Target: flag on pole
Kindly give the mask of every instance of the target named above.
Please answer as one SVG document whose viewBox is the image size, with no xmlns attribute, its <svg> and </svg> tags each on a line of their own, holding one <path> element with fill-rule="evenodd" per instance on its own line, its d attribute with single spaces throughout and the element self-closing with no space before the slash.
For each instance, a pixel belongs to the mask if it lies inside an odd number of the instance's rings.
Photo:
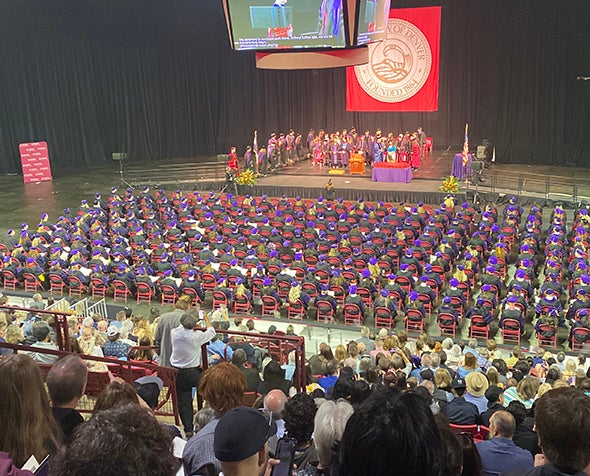
<svg viewBox="0 0 590 476">
<path fill-rule="evenodd" d="M 462 153 L 462 163 L 464 167 L 467 165 L 468 161 L 469 148 L 468 127 L 468 123 L 466 123 L 464 141 Z"/>
<path fill-rule="evenodd" d="M 254 130 L 253 146 L 253 150 L 257 157 L 258 154 L 258 150 L 257 135 L 257 130 Z"/>
</svg>

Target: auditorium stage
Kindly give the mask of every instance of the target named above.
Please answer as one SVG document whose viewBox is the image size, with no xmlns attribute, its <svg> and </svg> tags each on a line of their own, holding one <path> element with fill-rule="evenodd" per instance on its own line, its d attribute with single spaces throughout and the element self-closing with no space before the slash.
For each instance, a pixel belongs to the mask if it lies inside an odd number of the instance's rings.
<svg viewBox="0 0 590 476">
<path fill-rule="evenodd" d="M 41 213 L 48 212 L 53 220 L 68 207 L 76 210 L 82 198 L 92 202 L 95 192 L 108 194 L 112 186 L 127 187 L 139 187 L 147 185 L 153 188 L 211 191 L 219 192 L 225 188 L 224 164 L 210 157 L 177 158 L 146 162 L 132 162 L 125 164 L 122 183 L 117 163 L 80 170 L 54 170 L 54 181 L 24 185 L 19 174 L 0 176 L 0 201 L 1 205 L 0 236 L 4 238 L 8 228 L 20 228 L 21 223 L 27 222 L 32 226 L 38 223 Z M 364 176 L 350 175 L 347 170 L 343 175 L 331 175 L 328 168 L 312 167 L 310 160 L 304 160 L 261 177 L 248 192 L 255 194 L 299 196 L 303 198 L 315 198 L 323 194 L 326 181 L 331 178 L 336 190 L 336 195 L 348 199 L 364 198 L 368 200 L 415 203 L 421 201 L 428 203 L 439 203 L 445 194 L 438 190 L 442 180 L 450 174 L 454 154 L 459 151 L 448 149 L 428 153 L 410 183 L 371 182 L 371 167 L 366 168 Z M 543 166 L 497 164 L 492 167 L 486 166 L 476 187 L 474 177 L 469 184 L 462 180 L 458 198 L 473 201 L 476 192 L 481 202 L 491 201 L 503 204 L 507 196 L 516 195 L 523 204 L 537 203 L 543 205 L 563 204 L 566 208 L 583 203 L 590 203 L 590 169 Z"/>
</svg>

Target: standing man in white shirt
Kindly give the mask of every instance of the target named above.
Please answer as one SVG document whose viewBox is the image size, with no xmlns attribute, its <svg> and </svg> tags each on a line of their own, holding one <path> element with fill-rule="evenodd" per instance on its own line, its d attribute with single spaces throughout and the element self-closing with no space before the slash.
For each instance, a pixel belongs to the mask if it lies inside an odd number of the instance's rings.
<svg viewBox="0 0 590 476">
<path fill-rule="evenodd" d="M 195 329 L 197 325 L 197 319 L 191 315 L 185 313 L 180 318 L 180 325 L 171 330 L 172 352 L 170 358 L 170 365 L 178 370 L 176 385 L 180 418 L 183 424 L 185 435 L 188 439 L 193 433 L 193 389 L 198 387 L 202 369 L 202 359 L 201 346 L 210 341 L 216 335 L 216 331 L 211 325 L 205 314 L 205 320 L 209 328 L 204 332 Z"/>
</svg>

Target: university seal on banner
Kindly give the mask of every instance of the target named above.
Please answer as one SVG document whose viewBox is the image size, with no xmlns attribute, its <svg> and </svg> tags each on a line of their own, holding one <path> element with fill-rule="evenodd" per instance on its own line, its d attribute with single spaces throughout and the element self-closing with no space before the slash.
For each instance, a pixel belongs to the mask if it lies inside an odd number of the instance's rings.
<svg viewBox="0 0 590 476">
<path fill-rule="evenodd" d="M 387 35 L 386 39 L 380 42 L 369 45 L 369 64 L 355 67 L 356 76 L 363 90 L 372 97 L 380 101 L 391 103 L 401 102 L 414 96 L 424 85 L 430 73 L 432 61 L 431 49 L 425 36 L 416 26 L 407 21 L 391 17 L 388 22 Z"/>
</svg>

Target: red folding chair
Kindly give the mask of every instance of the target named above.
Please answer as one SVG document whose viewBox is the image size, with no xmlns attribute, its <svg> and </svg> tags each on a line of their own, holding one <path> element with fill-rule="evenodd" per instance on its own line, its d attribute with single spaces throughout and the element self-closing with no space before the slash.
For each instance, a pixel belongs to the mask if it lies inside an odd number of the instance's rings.
<svg viewBox="0 0 590 476">
<path fill-rule="evenodd" d="M 92 299 L 100 298 L 104 299 L 108 290 L 108 286 L 106 286 L 100 278 L 91 278 L 91 293 Z"/>
<path fill-rule="evenodd" d="M 237 313 L 249 313 L 252 307 L 249 298 L 245 295 L 242 296 L 235 296 L 233 306 L 234 304 L 234 312 Z"/>
<path fill-rule="evenodd" d="M 66 284 L 63 278 L 59 274 L 51 273 L 49 274 L 50 288 L 51 295 L 59 293 L 60 296 L 63 296 L 64 291 L 66 287 Z"/>
<path fill-rule="evenodd" d="M 555 326 L 548 324 L 540 324 L 536 333 L 537 338 L 539 345 L 544 347 L 549 346 L 556 350 L 557 346 L 557 329 Z"/>
<path fill-rule="evenodd" d="M 128 296 L 132 296 L 131 292 L 125 282 L 120 280 L 113 280 L 112 284 L 114 292 L 113 299 L 115 302 L 122 299 L 126 304 Z"/>
<path fill-rule="evenodd" d="M 317 322 L 327 322 L 332 323 L 334 319 L 334 312 L 331 304 L 329 301 L 319 300 L 316 302 L 317 312 Z"/>
<path fill-rule="evenodd" d="M 149 284 L 144 282 L 136 282 L 136 297 L 137 303 L 144 302 L 148 302 L 148 304 L 151 304 L 151 300 L 154 295 L 153 291 Z"/>
<path fill-rule="evenodd" d="M 572 334 L 571 345 L 573 351 L 581 350 L 586 342 L 590 341 L 590 329 L 583 327 L 577 327 L 572 330 Z"/>
<path fill-rule="evenodd" d="M 439 329 L 440 336 L 448 336 L 455 337 L 457 324 L 455 318 L 455 316 L 451 313 L 444 312 L 440 312 L 437 317 L 437 321 Z"/>
<path fill-rule="evenodd" d="M 475 338 L 479 337 L 484 338 L 487 340 L 489 335 L 489 327 L 482 315 L 472 315 L 470 321 L 471 319 L 470 328 L 470 337 Z"/>
<path fill-rule="evenodd" d="M 72 275 L 68 275 L 67 277 L 69 288 L 69 296 L 75 296 L 81 299 L 82 293 L 88 291 L 86 287 L 77 276 Z"/>
<path fill-rule="evenodd" d="M 19 284 L 19 281 L 13 272 L 9 270 L 4 270 L 2 271 L 3 279 L 3 285 L 4 289 L 15 290 L 16 290 L 17 285 Z"/>
<path fill-rule="evenodd" d="M 293 303 L 289 302 L 287 309 L 288 311 L 287 317 L 290 319 L 303 320 L 304 317 L 306 317 L 306 310 L 304 305 L 302 301 L 299 299 Z"/>
<path fill-rule="evenodd" d="M 161 304 L 163 305 L 170 304 L 175 305 L 178 295 L 175 288 L 171 285 L 160 285 L 161 299 Z"/>
<path fill-rule="evenodd" d="M 420 332 L 420 333 L 424 331 L 425 324 L 424 319 L 424 315 L 420 310 L 416 309 L 409 309 L 405 311 L 406 316 L 405 320 L 406 324 L 406 332 L 415 331 Z"/>
<path fill-rule="evenodd" d="M 262 316 L 274 316 L 276 311 L 279 309 L 279 303 L 274 296 L 267 295 L 263 295 L 261 299 L 262 299 Z"/>
<path fill-rule="evenodd" d="M 383 306 L 379 306 L 374 309 L 375 327 L 378 328 L 384 327 L 391 330 L 394 324 L 394 319 L 393 312 L 388 308 Z"/>
<path fill-rule="evenodd" d="M 30 272 L 23 272 L 23 278 L 24 288 L 25 292 L 37 292 L 40 287 L 42 287 L 38 277 Z"/>
<path fill-rule="evenodd" d="M 510 342 L 515 343 L 520 346 L 521 333 L 520 326 L 520 322 L 515 319 L 504 319 L 502 323 L 502 331 L 503 343 Z"/>
<path fill-rule="evenodd" d="M 356 304 L 348 303 L 343 305 L 344 321 L 345 325 L 351 324 L 352 325 L 361 326 L 363 320 L 362 313 L 360 307 Z"/>
</svg>

